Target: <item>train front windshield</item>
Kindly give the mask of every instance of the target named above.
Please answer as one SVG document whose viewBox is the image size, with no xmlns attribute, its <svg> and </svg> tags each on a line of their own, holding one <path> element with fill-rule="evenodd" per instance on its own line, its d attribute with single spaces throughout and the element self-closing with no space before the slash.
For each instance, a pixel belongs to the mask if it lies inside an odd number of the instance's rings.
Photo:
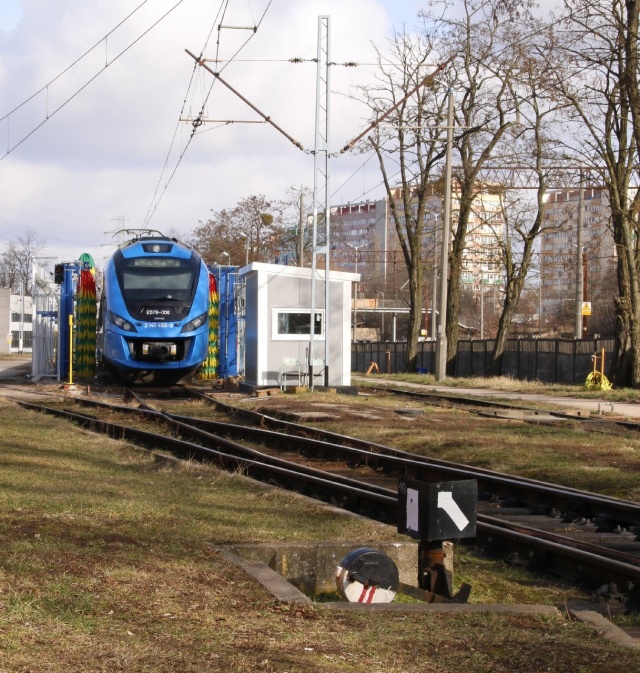
<svg viewBox="0 0 640 673">
<path fill-rule="evenodd" d="M 141 257 L 128 259 L 121 257 L 115 261 L 116 273 L 125 302 L 188 301 L 193 298 L 199 273 L 199 265 L 194 258 L 187 259 L 154 257 Z"/>
</svg>

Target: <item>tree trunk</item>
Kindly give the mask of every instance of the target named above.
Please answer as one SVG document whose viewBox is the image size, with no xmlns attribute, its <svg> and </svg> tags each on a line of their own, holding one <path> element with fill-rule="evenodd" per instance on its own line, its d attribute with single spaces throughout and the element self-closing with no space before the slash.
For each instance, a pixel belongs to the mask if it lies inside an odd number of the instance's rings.
<svg viewBox="0 0 640 673">
<path fill-rule="evenodd" d="M 502 361 L 508 337 L 508 333 L 512 320 L 514 314 L 524 286 L 524 277 L 521 270 L 519 277 L 507 283 L 506 294 L 502 312 L 499 321 L 498 329 L 488 369 L 488 376 L 500 376 L 502 373 Z M 528 268 L 528 260 L 523 262 Z"/>
</svg>

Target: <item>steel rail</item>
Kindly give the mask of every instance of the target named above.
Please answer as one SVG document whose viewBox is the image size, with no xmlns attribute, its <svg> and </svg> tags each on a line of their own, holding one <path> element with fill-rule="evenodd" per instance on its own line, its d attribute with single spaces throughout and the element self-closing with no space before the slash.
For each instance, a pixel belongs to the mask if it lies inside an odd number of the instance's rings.
<svg viewBox="0 0 640 673">
<path fill-rule="evenodd" d="M 386 475 L 407 476 L 424 481 L 440 481 L 472 478 L 477 480 L 479 493 L 485 498 L 501 497 L 550 511 L 555 509 L 570 518 L 603 519 L 613 525 L 635 527 L 640 525 L 640 504 L 580 490 L 502 473 L 419 456 L 345 436 L 339 435 L 276 419 L 251 411 L 249 416 L 253 422 L 277 427 L 282 431 L 275 433 L 264 428 L 249 427 L 209 420 L 176 415 L 152 409 L 134 394 L 134 399 L 146 407 L 142 409 L 117 405 L 86 398 L 73 398 L 76 403 L 107 408 L 118 412 L 142 415 L 157 422 L 176 423 L 176 428 L 185 435 L 198 436 L 198 431 L 204 431 L 219 438 L 218 432 L 269 445 L 275 441 L 279 450 L 307 451 L 315 459 L 332 455 L 373 469 L 382 470 Z M 297 435 L 283 434 L 284 431 L 294 431 Z M 304 434 L 314 434 L 310 438 Z"/>
<path fill-rule="evenodd" d="M 542 552 L 547 555 L 539 560 L 546 571 L 552 570 L 557 563 L 553 563 L 552 558 L 577 564 L 573 569 L 576 574 L 587 576 L 592 580 L 606 584 L 616 583 L 621 589 L 627 588 L 624 583 L 631 583 L 636 591 L 640 588 L 640 566 L 637 558 L 628 556 L 618 555 L 612 559 L 608 549 L 587 543 L 578 543 L 570 538 L 557 535 L 555 540 L 541 537 L 537 529 L 522 527 L 516 529 L 491 522 L 478 520 L 477 529 L 483 537 L 490 538 L 496 536 L 503 540 L 521 545 L 537 553 Z"/>
<path fill-rule="evenodd" d="M 591 553 L 595 555 L 602 555 L 603 546 L 588 542 L 582 540 L 578 541 L 573 538 L 548 531 L 544 531 L 534 527 L 512 522 L 502 518 L 498 519 L 478 512 L 477 517 L 477 521 L 488 525 L 496 525 L 496 521 L 500 521 L 500 528 L 510 530 L 516 533 L 520 533 L 528 535 L 534 530 L 536 538 L 545 540 Z M 607 558 L 631 565 L 640 567 L 640 557 L 616 550 L 607 547 Z M 489 531 L 489 528 L 484 528 L 485 532 Z"/>
<path fill-rule="evenodd" d="M 280 449 L 307 450 L 312 456 L 334 453 L 348 458 L 352 464 L 356 458 L 359 464 L 401 476 L 408 476 L 425 481 L 436 481 L 473 478 L 478 480 L 479 491 L 490 492 L 491 496 L 502 496 L 532 504 L 541 504 L 550 509 L 570 511 L 577 515 L 588 518 L 600 517 L 624 525 L 640 525 L 640 504 L 633 502 L 595 494 L 585 491 L 483 469 L 435 460 L 392 450 L 389 454 L 371 451 L 370 446 L 347 446 L 309 437 L 277 434 Z M 263 428 L 253 428 L 170 414 L 165 414 L 166 418 L 213 431 L 239 434 L 267 444 L 273 441 L 273 433 Z"/>
<path fill-rule="evenodd" d="M 579 416 L 556 410 L 546 410 L 501 402 L 494 400 L 475 397 L 427 392 L 416 390 L 414 391 L 381 386 L 380 389 L 399 396 L 411 397 L 429 402 L 436 405 L 445 406 L 451 406 L 472 411 L 467 408 L 471 406 L 528 412 L 535 414 L 544 413 L 554 417 L 578 422 L 594 426 L 615 426 L 635 432 L 640 432 L 640 423 L 618 419 L 595 418 L 587 416 Z"/>
<path fill-rule="evenodd" d="M 393 491 L 342 476 L 272 457 L 238 443 L 200 431 L 199 435 L 232 452 L 228 453 L 220 449 L 205 446 L 180 439 L 98 419 L 88 415 L 31 403 L 19 400 L 17 404 L 24 408 L 53 415 L 76 423 L 93 431 L 99 431 L 116 439 L 132 441 L 152 451 L 169 450 L 187 459 L 204 458 L 211 461 L 227 470 L 236 471 L 263 481 L 272 482 L 276 476 L 288 484 L 291 480 L 305 487 L 315 486 L 325 490 L 331 497 L 328 502 L 337 497 L 362 498 L 366 505 L 365 509 L 368 513 L 372 505 L 380 508 L 376 519 L 387 523 L 398 520 L 395 511 L 397 498 Z M 189 427 L 178 424 L 185 431 Z"/>
<path fill-rule="evenodd" d="M 484 468 L 467 466 L 433 458 L 423 457 L 382 445 L 273 418 L 251 410 L 239 409 L 198 393 L 197 398 L 208 400 L 220 409 L 249 420 L 264 428 L 272 428 L 299 435 L 306 440 L 314 438 L 332 445 L 343 446 L 354 451 L 361 450 L 370 462 L 372 455 L 383 457 L 390 456 L 407 461 L 407 469 L 422 471 L 420 466 L 425 465 L 427 480 L 449 478 L 478 479 L 479 490 L 484 486 L 493 494 L 516 498 L 532 504 L 540 504 L 540 497 L 551 498 L 542 504 L 557 508 L 577 507 L 576 515 L 588 518 L 601 517 L 628 526 L 640 526 L 640 504 L 578 489 L 518 476 L 509 475 Z M 192 420 L 202 426 L 219 422 L 200 419 Z M 539 497 L 532 500 L 530 493 L 536 493 Z M 503 488 L 494 491 L 499 485 Z"/>
<path fill-rule="evenodd" d="M 403 457 L 428 463 L 430 465 L 448 467 L 463 467 L 459 464 L 435 458 L 428 458 L 383 445 L 345 435 L 279 419 L 251 410 L 238 408 L 210 397 L 205 394 L 183 386 L 194 397 L 208 402 L 220 410 L 237 417 L 250 421 L 263 428 L 271 428 L 299 436 L 315 438 L 349 447 L 357 448 L 384 455 Z M 481 467 L 473 467 L 474 473 L 481 474 L 505 476 L 501 473 Z M 513 477 L 522 483 L 530 483 L 536 485 L 544 482 L 524 477 Z M 588 493 L 586 491 L 565 486 L 563 492 Z M 608 499 L 615 503 L 620 501 L 602 494 L 601 499 Z M 137 395 L 141 404 L 145 404 Z"/>
<path fill-rule="evenodd" d="M 304 493 L 317 489 L 313 497 L 385 523 L 397 522 L 397 495 L 394 491 L 271 457 L 232 441 L 203 432 L 201 436 L 208 436 L 229 450 L 238 451 L 241 455 L 228 453 L 175 438 L 96 419 L 91 416 L 21 401 L 17 401 L 19 405 L 27 409 L 48 413 L 77 423 L 91 430 L 98 430 L 115 438 L 134 441 L 146 447 L 169 449 L 189 458 L 199 456 L 212 461 L 226 470 L 241 471 L 248 476 L 270 483 L 274 483 Z M 495 537 L 550 555 L 578 562 L 582 569 L 589 568 L 589 576 L 598 580 L 636 583 L 640 581 L 640 559 L 620 552 L 611 553 L 607 548 L 540 531 L 527 526 L 509 524 L 497 518 L 479 514 L 477 529 L 480 540 Z M 162 413 L 154 412 L 161 419 Z"/>
</svg>

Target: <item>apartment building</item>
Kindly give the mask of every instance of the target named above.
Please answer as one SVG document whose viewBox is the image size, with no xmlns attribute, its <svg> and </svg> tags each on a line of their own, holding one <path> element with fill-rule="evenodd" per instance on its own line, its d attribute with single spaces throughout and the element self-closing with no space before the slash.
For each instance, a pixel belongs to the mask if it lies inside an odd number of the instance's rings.
<svg viewBox="0 0 640 673">
<path fill-rule="evenodd" d="M 332 208 L 332 266 L 336 269 L 361 273 L 363 282 L 369 281 L 384 282 L 390 276 L 393 265 L 399 261 L 403 263 L 397 229 L 387 199 L 336 206 Z M 477 195 L 469 225 L 463 263 L 464 267 L 462 280 L 474 293 L 479 294 L 481 285 L 502 284 L 502 267 L 498 243 L 503 235 L 503 218 L 499 194 L 486 190 Z M 430 271 L 439 266 L 442 235 L 442 196 L 434 188 L 434 193 L 427 197 L 424 218 L 423 256 L 426 272 Z M 403 189 L 397 188 L 391 193 L 400 214 L 400 227 L 405 226 L 403 207 Z M 452 198 L 452 224 L 455 228 L 458 219 L 459 205 L 455 189 Z"/>
<path fill-rule="evenodd" d="M 544 226 L 542 234 L 540 255 L 541 303 L 543 315 L 562 310 L 564 304 L 571 304 L 574 312 L 577 284 L 581 279 L 586 288 L 586 301 L 590 301 L 594 290 L 608 282 L 615 271 L 616 250 L 610 227 L 610 208 L 606 188 L 587 186 L 582 189 L 582 199 L 578 188 L 550 191 L 545 203 Z M 579 237 L 582 241 L 579 250 Z"/>
<path fill-rule="evenodd" d="M 331 207 L 332 238 L 331 249 L 331 266 L 337 270 L 362 274 L 363 278 L 373 279 L 384 273 L 384 253 L 388 244 L 386 237 L 387 205 L 386 198 L 381 200 L 352 203 Z"/>
</svg>

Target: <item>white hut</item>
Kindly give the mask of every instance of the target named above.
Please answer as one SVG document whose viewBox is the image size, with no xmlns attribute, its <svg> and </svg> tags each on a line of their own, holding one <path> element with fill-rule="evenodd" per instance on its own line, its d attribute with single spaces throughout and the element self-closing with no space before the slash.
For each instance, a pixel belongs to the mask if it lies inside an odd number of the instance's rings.
<svg viewBox="0 0 640 673">
<path fill-rule="evenodd" d="M 351 305 L 352 283 L 359 280 L 359 274 L 329 271 L 329 316 L 325 316 L 325 279 L 323 270 L 316 270 L 315 286 L 313 352 L 310 356 L 311 336 L 310 332 L 312 269 L 259 263 L 253 263 L 239 270 L 239 277 L 244 280 L 246 289 L 246 309 L 244 361 L 245 385 L 254 388 L 277 386 L 284 388 L 290 385 L 309 385 L 309 362 L 313 364 L 314 386 L 328 385 L 332 387 L 348 386 L 351 382 Z M 326 341 L 327 331 L 329 336 L 328 349 Z"/>
</svg>

